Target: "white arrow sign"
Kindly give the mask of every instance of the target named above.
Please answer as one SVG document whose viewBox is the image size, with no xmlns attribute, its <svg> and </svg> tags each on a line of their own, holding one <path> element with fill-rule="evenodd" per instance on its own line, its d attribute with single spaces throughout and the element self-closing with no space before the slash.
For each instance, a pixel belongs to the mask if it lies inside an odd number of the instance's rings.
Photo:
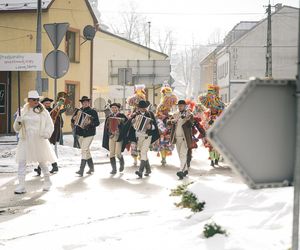
<svg viewBox="0 0 300 250">
<path fill-rule="evenodd" d="M 231 163 L 234 168 L 251 188 L 277 187 L 291 185 L 293 180 L 295 152 L 296 125 L 296 101 L 295 92 L 296 86 L 294 80 L 261 80 L 257 79 L 249 82 L 240 94 L 230 105 L 221 117 L 216 121 L 214 125 L 208 132 L 208 138 L 221 154 Z"/>
</svg>

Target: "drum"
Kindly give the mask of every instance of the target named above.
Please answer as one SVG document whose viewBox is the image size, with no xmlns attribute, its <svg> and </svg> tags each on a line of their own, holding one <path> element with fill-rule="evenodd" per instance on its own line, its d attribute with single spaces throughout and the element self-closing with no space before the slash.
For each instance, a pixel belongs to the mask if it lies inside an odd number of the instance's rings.
<svg viewBox="0 0 300 250">
<path fill-rule="evenodd" d="M 135 119 L 135 121 L 133 125 L 134 129 L 138 132 L 140 132 L 145 133 L 147 130 L 148 125 L 151 124 L 152 119 L 148 117 L 141 115 L 137 115 Z"/>
<path fill-rule="evenodd" d="M 108 124 L 107 124 L 109 132 L 112 134 L 113 134 L 117 133 L 119 129 L 119 125 L 123 122 L 123 118 L 117 117 L 109 117 L 108 120 Z"/>
<path fill-rule="evenodd" d="M 81 110 L 78 110 L 78 111 L 75 118 L 74 123 L 75 126 L 78 126 L 83 129 L 87 129 L 85 128 L 92 123 L 92 116 L 86 113 Z"/>
</svg>

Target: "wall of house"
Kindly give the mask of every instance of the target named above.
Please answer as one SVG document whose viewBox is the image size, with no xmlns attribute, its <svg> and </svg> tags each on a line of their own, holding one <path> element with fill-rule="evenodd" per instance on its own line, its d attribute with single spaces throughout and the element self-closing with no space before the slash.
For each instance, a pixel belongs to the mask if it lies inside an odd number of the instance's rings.
<svg viewBox="0 0 300 250">
<path fill-rule="evenodd" d="M 273 63 L 272 68 L 273 74 L 273 78 L 294 78 L 296 74 L 297 50 L 297 44 L 298 34 L 294 31 L 298 30 L 298 11 L 293 8 L 285 7 L 272 16 L 272 59 Z M 265 60 L 266 47 L 265 49 L 266 42 L 267 22 L 266 20 L 249 32 L 240 40 L 234 43 L 231 49 L 231 58 L 232 66 L 231 79 L 235 80 L 242 79 L 248 79 L 253 76 L 258 77 L 265 77 L 266 59 Z"/>
<path fill-rule="evenodd" d="M 0 42 L 0 53 L 34 53 L 36 49 L 36 12 L 0 12 L 0 37 L 7 38 Z M 49 23 L 53 23 L 66 22 L 70 23 L 70 27 L 79 30 L 81 35 L 83 34 L 83 28 L 87 25 L 93 25 L 93 19 L 86 5 L 85 1 L 79 0 L 55 0 L 48 11 L 42 13 L 42 24 Z M 83 95 L 90 95 L 90 42 L 85 42 L 80 48 L 80 61 L 75 63 L 70 63 L 70 67 L 68 73 L 63 77 L 57 81 L 57 88 L 58 92 L 65 91 L 66 83 L 69 82 L 77 83 L 78 92 L 76 96 L 76 99 Z M 35 84 L 36 72 L 21 72 L 21 104 L 23 104 L 29 90 L 35 89 Z M 17 72 L 12 72 L 12 98 L 11 102 L 12 110 L 12 117 L 17 108 Z M 42 52 L 44 60 L 49 52 L 54 49 L 44 29 L 42 29 Z M 43 70 L 41 78 L 49 78 L 49 86 L 48 91 L 42 93 L 43 96 L 48 96 L 54 99 L 54 80 L 50 79 Z M 64 132 L 71 132 L 70 121 L 70 116 L 65 116 L 65 123 Z M 65 52 L 65 37 L 60 45 L 59 49 Z"/>
<path fill-rule="evenodd" d="M 94 40 L 94 72 L 93 76 L 94 82 L 94 99 L 102 97 L 106 101 L 109 97 L 108 93 L 110 88 L 109 83 L 109 64 L 111 60 L 148 60 L 148 49 L 129 42 L 104 32 L 98 31 Z M 163 54 L 152 51 L 150 53 L 150 60 L 163 60 L 167 58 Z M 153 97 L 153 89 L 149 87 L 148 92 L 148 98 L 152 103 Z M 160 97 L 160 90 L 156 88 L 155 92 L 157 95 L 154 102 L 159 103 Z M 122 99 L 115 99 L 119 102 L 122 103 Z M 129 94 L 132 95 L 133 93 Z"/>
</svg>

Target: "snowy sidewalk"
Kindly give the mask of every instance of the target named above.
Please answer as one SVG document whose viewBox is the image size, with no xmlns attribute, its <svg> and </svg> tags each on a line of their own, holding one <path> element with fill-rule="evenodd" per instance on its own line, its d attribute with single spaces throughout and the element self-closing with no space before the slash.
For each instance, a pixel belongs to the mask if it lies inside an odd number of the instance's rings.
<svg viewBox="0 0 300 250">
<path fill-rule="evenodd" d="M 96 163 L 94 175 L 80 178 L 75 173 L 79 168 L 80 152 L 68 146 L 60 147 L 59 172 L 51 177 L 53 184 L 52 191 L 42 192 L 43 178 L 34 176 L 34 172 L 29 167 L 26 181 L 27 193 L 23 195 L 13 195 L 16 182 L 16 173 L 0 173 L 0 249 L 8 250 L 12 249 L 75 250 L 97 249 L 114 250 L 124 249 L 139 250 L 162 250 L 166 249 L 179 250 L 185 249 L 190 250 L 287 250 L 291 245 L 292 203 L 293 188 L 284 188 L 261 190 L 249 190 L 229 168 L 211 168 L 209 164 L 207 150 L 201 146 L 194 152 L 189 178 L 179 182 L 176 176 L 179 164 L 176 152 L 167 160 L 169 165 L 165 167 L 160 167 L 160 159 L 155 152 L 150 152 L 149 156 L 153 171 L 150 177 L 139 180 L 133 172 L 137 169 L 131 166 L 134 160 L 125 152 L 125 170 L 123 174 L 109 175 L 111 169 L 106 152 L 100 149 L 101 137 L 97 136 L 92 146 L 92 153 Z M 207 202 L 203 211 L 195 214 L 189 210 L 175 207 L 173 203 L 179 201 L 180 197 L 169 197 L 170 190 L 179 184 L 193 182 L 188 189 L 198 196 L 198 200 Z M 214 220 L 228 231 L 228 237 L 220 235 L 207 239 L 202 234 L 204 225 Z M 67 136 L 65 141 L 67 145 L 72 142 L 72 138 Z"/>
</svg>

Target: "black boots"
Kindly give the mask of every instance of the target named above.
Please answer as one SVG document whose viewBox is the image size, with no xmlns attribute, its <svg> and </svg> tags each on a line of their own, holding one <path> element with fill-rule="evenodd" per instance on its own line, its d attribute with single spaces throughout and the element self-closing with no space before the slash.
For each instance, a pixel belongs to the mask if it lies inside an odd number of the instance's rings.
<svg viewBox="0 0 300 250">
<path fill-rule="evenodd" d="M 179 178 L 179 180 L 182 180 L 185 176 L 184 177 L 184 172 L 182 171 L 177 172 L 176 174 Z"/>
<path fill-rule="evenodd" d="M 152 173 L 151 168 L 149 162 L 149 160 L 147 160 L 146 163 L 145 167 L 146 169 L 146 173 L 143 175 L 148 176 L 151 174 L 151 171 Z"/>
<path fill-rule="evenodd" d="M 210 166 L 214 167 L 214 165 L 215 165 L 213 160 L 211 160 L 211 162 Z"/>
<path fill-rule="evenodd" d="M 119 171 L 122 172 L 124 171 L 124 166 L 125 164 L 123 156 L 122 155 L 119 159 L 118 157 L 120 164 L 120 166 Z"/>
<path fill-rule="evenodd" d="M 87 160 L 87 163 L 89 167 L 89 171 L 87 171 L 87 174 L 91 174 L 94 173 L 94 164 L 92 158 L 91 158 Z"/>
<path fill-rule="evenodd" d="M 116 174 L 117 172 L 116 162 L 116 158 L 115 157 L 111 157 L 113 158 L 110 158 L 110 162 L 112 167 L 112 172 L 111 170 L 110 174 Z M 124 171 L 125 162 L 123 156 L 119 157 L 118 157 L 120 164 L 120 166 L 119 171 L 122 172 Z"/>
<path fill-rule="evenodd" d="M 37 176 L 40 176 L 41 174 L 41 169 L 39 165 L 38 167 L 33 170 L 36 172 L 37 172 Z"/>
<path fill-rule="evenodd" d="M 81 159 L 81 163 L 79 171 L 76 172 L 76 174 L 78 174 L 81 178 L 83 175 L 85 166 L 87 162 L 87 160 L 83 159 Z"/>
<path fill-rule="evenodd" d="M 111 170 L 110 174 L 116 174 L 117 172 L 116 164 L 116 160 L 115 157 L 111 157 L 113 158 L 110 158 L 110 162 L 112 167 L 112 172 Z"/>
<path fill-rule="evenodd" d="M 147 162 L 145 160 L 141 160 L 139 168 L 139 170 L 135 172 L 136 176 L 137 174 L 139 178 L 142 178 L 144 169 L 146 168 Z"/>
<path fill-rule="evenodd" d="M 52 173 L 58 172 L 58 166 L 56 162 L 54 163 L 52 163 L 52 170 L 49 172 Z"/>
<path fill-rule="evenodd" d="M 151 173 L 151 169 L 148 159 L 147 161 L 143 160 L 141 160 L 140 166 L 138 171 L 135 172 L 136 176 L 137 174 L 139 178 L 142 178 L 144 169 L 146 169 L 146 171 L 145 176 L 149 176 Z"/>
<path fill-rule="evenodd" d="M 218 165 L 218 161 L 220 160 L 216 159 L 215 158 L 215 163 L 213 164 Z"/>
</svg>

